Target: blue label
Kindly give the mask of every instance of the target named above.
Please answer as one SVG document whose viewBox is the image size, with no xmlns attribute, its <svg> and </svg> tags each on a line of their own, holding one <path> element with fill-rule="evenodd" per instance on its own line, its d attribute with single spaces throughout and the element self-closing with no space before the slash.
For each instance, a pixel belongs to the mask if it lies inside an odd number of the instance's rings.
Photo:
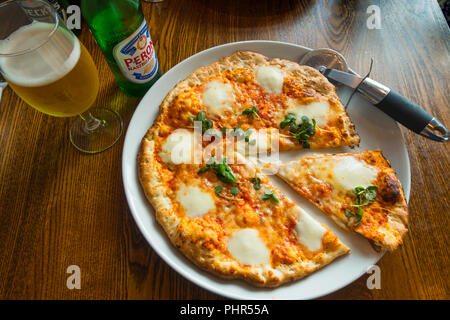
<svg viewBox="0 0 450 320">
<path fill-rule="evenodd" d="M 133 56 L 137 50 L 135 44 L 140 37 L 145 34 L 147 38 L 150 38 L 150 34 L 148 28 L 149 27 L 145 24 L 141 31 L 129 41 L 129 43 L 124 46 L 120 51 L 122 54 Z"/>
<path fill-rule="evenodd" d="M 140 27 L 135 32 L 114 47 L 113 53 L 114 57 L 124 76 L 131 81 L 137 83 L 144 83 L 149 81 L 156 75 L 158 68 L 158 62 L 155 54 L 148 27 L 144 19 Z"/>
</svg>

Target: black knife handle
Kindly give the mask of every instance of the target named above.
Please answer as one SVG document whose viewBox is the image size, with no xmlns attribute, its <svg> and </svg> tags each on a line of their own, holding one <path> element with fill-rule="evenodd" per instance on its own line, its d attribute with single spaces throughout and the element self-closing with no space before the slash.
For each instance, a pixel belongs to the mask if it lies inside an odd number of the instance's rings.
<svg viewBox="0 0 450 320">
<path fill-rule="evenodd" d="M 419 106 L 403 96 L 391 89 L 390 91 L 382 101 L 374 105 L 381 110 L 406 127 L 417 133 L 421 133 L 423 130 L 433 118 L 433 116 Z"/>
</svg>

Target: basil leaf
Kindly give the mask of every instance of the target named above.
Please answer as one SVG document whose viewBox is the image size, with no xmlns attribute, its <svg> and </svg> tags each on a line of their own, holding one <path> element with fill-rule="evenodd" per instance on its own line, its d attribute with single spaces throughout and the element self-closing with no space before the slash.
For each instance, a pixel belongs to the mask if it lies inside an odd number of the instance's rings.
<svg viewBox="0 0 450 320">
<path fill-rule="evenodd" d="M 202 121 L 206 120 L 206 116 L 204 112 L 205 111 L 199 111 L 197 115 L 197 121 Z"/>
<path fill-rule="evenodd" d="M 252 183 L 255 190 L 257 190 L 261 189 L 261 180 L 259 178 L 255 177 L 251 179 L 251 183 Z"/>
<path fill-rule="evenodd" d="M 203 173 L 209 170 L 210 168 L 211 167 L 207 166 L 205 167 L 204 167 L 198 170 L 197 172 L 198 174 Z"/>
<path fill-rule="evenodd" d="M 237 180 L 231 168 L 227 164 L 225 159 L 220 163 L 216 163 L 213 156 L 207 161 L 207 165 L 199 170 L 198 169 L 198 173 L 202 173 L 208 171 L 206 170 L 212 169 L 217 177 L 217 178 L 223 182 L 230 184 L 234 184 Z"/>
<path fill-rule="evenodd" d="M 362 203 L 362 198 L 361 194 L 358 194 L 356 198 L 356 203 L 357 205 L 361 205 Z"/>
<path fill-rule="evenodd" d="M 309 124 L 310 120 L 307 116 L 303 115 L 301 119 L 302 120 L 302 124 Z"/>
<path fill-rule="evenodd" d="M 356 220 L 355 226 L 359 225 L 362 220 L 364 212 L 363 211 L 361 208 L 358 208 L 356 212 L 355 218 Z"/>
<path fill-rule="evenodd" d="M 205 117 L 207 116 L 206 115 L 204 111 L 199 111 L 196 118 L 196 121 L 201 121 L 202 125 L 202 134 L 206 133 L 205 132 L 213 127 L 213 122 Z M 191 115 L 189 115 L 189 118 L 194 125 L 194 117 Z"/>
<path fill-rule="evenodd" d="M 355 217 L 355 222 L 354 227 L 360 224 L 363 218 L 364 212 L 362 208 L 363 206 L 367 206 L 375 200 L 377 195 L 376 191 L 379 187 L 371 185 L 365 188 L 361 186 L 355 187 L 352 191 L 356 196 L 355 203 L 357 204 L 352 204 L 352 206 L 357 208 L 354 214 L 349 210 L 345 209 L 345 214 L 347 218 Z"/>
<path fill-rule="evenodd" d="M 291 113 L 289 113 L 286 115 L 286 119 L 290 121 L 295 121 L 296 119 L 296 118 L 295 114 Z"/>
<path fill-rule="evenodd" d="M 214 190 L 215 193 L 218 194 L 223 191 L 223 187 L 219 185 L 220 186 L 216 186 Z"/>
<path fill-rule="evenodd" d="M 358 186 L 359 187 L 355 187 L 353 191 L 354 194 L 358 194 L 365 190 L 364 187 Z"/>
<path fill-rule="evenodd" d="M 358 208 L 356 212 L 356 216 L 360 218 L 360 219 L 362 218 L 364 213 L 362 208 Z"/>
<path fill-rule="evenodd" d="M 231 168 L 227 164 L 225 159 L 223 159 L 222 163 L 217 164 L 213 164 L 213 168 L 215 172 L 217 177 L 222 181 L 229 184 L 234 184 L 237 180 Z"/>
<path fill-rule="evenodd" d="M 289 120 L 283 120 L 280 124 L 280 128 L 283 129 L 289 124 Z"/>
<path fill-rule="evenodd" d="M 202 133 L 204 134 L 205 132 L 213 127 L 213 122 L 211 120 L 207 119 L 202 122 Z"/>
<path fill-rule="evenodd" d="M 262 200 L 267 200 L 271 198 L 271 195 L 267 195 L 267 194 L 263 196 L 262 195 Z"/>
<path fill-rule="evenodd" d="M 273 192 L 274 191 L 266 190 L 263 192 L 265 193 L 263 197 L 262 196 L 262 200 L 267 200 L 271 199 L 276 202 L 278 203 L 279 201 L 278 199 Z"/>
<path fill-rule="evenodd" d="M 299 134 L 299 139 L 301 140 L 305 140 L 305 141 L 309 139 L 311 137 L 305 132 L 303 132 Z"/>
<path fill-rule="evenodd" d="M 296 118 L 294 114 L 290 113 L 288 113 L 285 117 L 285 118 L 280 124 L 280 128 L 283 129 L 287 126 L 290 125 L 292 129 L 292 125 L 295 126 L 295 124 Z"/>
<path fill-rule="evenodd" d="M 236 186 L 235 188 L 234 186 L 230 188 L 230 192 L 232 195 L 236 195 L 240 193 L 240 191 Z"/>
<path fill-rule="evenodd" d="M 312 119 L 312 128 L 311 126 L 308 130 L 309 135 L 310 133 L 310 136 L 314 135 L 316 131 L 316 120 L 314 119 Z"/>
<path fill-rule="evenodd" d="M 347 218 L 351 218 L 355 216 L 354 215 L 350 210 L 346 209 L 345 210 L 345 215 Z"/>
<path fill-rule="evenodd" d="M 248 108 L 244 110 L 243 110 L 242 114 L 245 115 L 250 115 L 254 121 L 255 115 L 257 115 L 259 111 L 259 109 L 254 106 L 252 108 Z"/>
<path fill-rule="evenodd" d="M 308 140 L 315 134 L 316 130 L 315 131 L 316 123 L 315 119 L 310 120 L 307 116 L 301 116 L 301 122 L 298 126 L 296 123 L 296 118 L 294 114 L 288 113 L 285 118 L 280 124 L 280 128 L 282 129 L 289 125 L 290 127 L 289 131 L 292 135 L 298 142 L 302 144 L 303 148 L 310 148 L 310 144 Z"/>
</svg>

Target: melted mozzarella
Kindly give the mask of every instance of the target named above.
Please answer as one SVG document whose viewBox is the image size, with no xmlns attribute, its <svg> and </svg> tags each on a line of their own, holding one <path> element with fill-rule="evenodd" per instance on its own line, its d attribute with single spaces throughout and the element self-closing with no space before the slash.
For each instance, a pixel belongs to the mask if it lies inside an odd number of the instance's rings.
<svg viewBox="0 0 450 320">
<path fill-rule="evenodd" d="M 162 161 L 171 163 L 175 164 L 188 163 L 192 163 L 192 157 L 194 149 L 194 134 L 190 131 L 183 129 L 178 129 L 168 136 L 161 149 L 163 151 L 159 153 Z"/>
<path fill-rule="evenodd" d="M 351 190 L 358 186 L 364 187 L 365 188 L 371 184 L 376 179 L 377 175 L 377 169 L 353 157 L 347 156 L 337 162 L 333 169 L 336 182 L 342 186 L 345 190 Z"/>
<path fill-rule="evenodd" d="M 302 104 L 296 99 L 288 99 L 287 104 L 288 106 L 287 113 L 291 113 L 295 115 L 298 123 L 300 122 L 302 116 L 306 116 L 311 119 L 315 119 L 317 126 L 321 127 L 325 126 L 328 121 L 330 114 L 330 105 L 326 102 L 322 101 L 318 102 L 314 102 L 306 105 Z"/>
<path fill-rule="evenodd" d="M 190 131 L 183 129 L 178 129 L 168 136 L 166 140 L 162 146 L 162 152 L 159 153 L 161 160 L 167 163 L 179 164 L 183 163 L 185 164 L 192 163 L 192 159 L 194 143 L 194 134 Z"/>
<path fill-rule="evenodd" d="M 214 115 L 219 115 L 226 111 L 231 111 L 233 104 L 235 100 L 232 89 L 231 85 L 222 83 L 218 81 L 214 80 L 206 84 L 204 92 L 202 98 L 202 102 L 208 109 L 208 113 Z"/>
<path fill-rule="evenodd" d="M 182 185 L 177 191 L 176 194 L 176 199 L 184 209 L 187 216 L 195 218 L 205 214 L 209 211 L 215 208 L 215 204 L 213 198 L 209 193 L 202 191 L 199 187 Z"/>
<path fill-rule="evenodd" d="M 373 184 L 376 179 L 378 172 L 376 168 L 365 163 L 352 156 L 345 156 L 343 157 L 337 157 L 333 159 L 323 160 L 317 162 L 311 161 L 311 167 L 312 173 L 317 179 L 330 184 L 337 189 L 347 192 L 352 191 L 355 187 L 360 186 L 365 188 L 368 186 Z"/>
<path fill-rule="evenodd" d="M 298 207 L 298 219 L 297 224 L 295 228 L 297 236 L 299 242 L 306 247 L 311 251 L 316 251 L 321 249 L 322 245 L 322 239 L 324 235 L 327 231 L 321 224 L 316 221 L 308 214 L 304 211 Z"/>
<path fill-rule="evenodd" d="M 283 72 L 278 68 L 274 66 L 262 66 L 258 68 L 256 75 L 256 80 L 263 88 L 272 93 L 277 94 L 282 93 L 284 78 Z"/>
<path fill-rule="evenodd" d="M 258 231 L 254 229 L 246 228 L 248 229 L 242 229 L 234 233 L 228 243 L 228 250 L 235 259 L 242 264 L 247 265 L 256 265 L 265 264 L 269 263 L 270 253 L 266 246 L 263 242 L 259 237 Z"/>
<path fill-rule="evenodd" d="M 290 178 L 290 180 L 295 181 L 296 178 L 300 178 L 301 174 L 302 176 L 302 172 L 298 167 L 299 165 L 297 161 L 291 161 L 284 164 L 279 163 L 277 164 L 273 164 L 273 165 L 277 171 L 278 170 L 281 176 Z"/>
</svg>

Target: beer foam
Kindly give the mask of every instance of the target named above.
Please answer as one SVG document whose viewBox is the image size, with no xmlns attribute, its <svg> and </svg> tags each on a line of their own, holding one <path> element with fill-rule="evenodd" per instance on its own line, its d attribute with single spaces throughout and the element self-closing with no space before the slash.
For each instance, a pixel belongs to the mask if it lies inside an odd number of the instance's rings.
<svg viewBox="0 0 450 320">
<path fill-rule="evenodd" d="M 48 23 L 38 22 L 33 23 L 22 27 L 14 32 L 7 38 L 0 41 L 0 53 L 5 54 L 19 52 L 36 46 L 40 47 L 29 52 L 15 56 L 0 56 L 0 69 L 7 80 L 15 84 L 27 87 L 43 86 L 59 80 L 73 69 L 79 60 L 81 50 L 79 41 L 74 35 L 61 27 L 55 30 L 54 34 L 46 41 L 48 35 L 52 32 L 54 25 Z"/>
</svg>

